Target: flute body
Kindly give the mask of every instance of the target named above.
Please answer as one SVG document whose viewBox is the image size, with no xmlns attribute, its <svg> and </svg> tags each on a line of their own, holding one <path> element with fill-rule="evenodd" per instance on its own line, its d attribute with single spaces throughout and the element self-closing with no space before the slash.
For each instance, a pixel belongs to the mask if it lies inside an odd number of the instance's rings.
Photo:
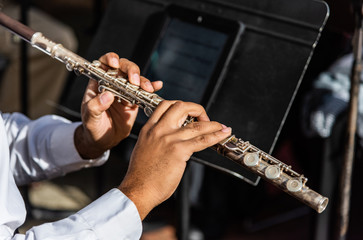
<svg viewBox="0 0 363 240">
<path fill-rule="evenodd" d="M 164 99 L 154 93 L 147 92 L 137 86 L 131 84 L 125 79 L 118 76 L 115 70 L 104 71 L 101 67 L 101 63 L 97 61 L 90 62 L 65 48 L 60 44 L 55 43 L 45 37 L 40 32 L 36 32 L 0 12 L 0 23 L 7 28 L 27 41 L 34 47 L 42 51 L 65 64 L 67 69 L 86 76 L 99 82 L 99 91 L 106 90 L 112 92 L 120 101 L 123 100 L 132 104 L 135 104 L 142 108 L 147 116 L 151 115 L 158 105 Z M 211 147 L 222 155 L 228 158 L 251 171 L 307 205 L 320 213 L 325 209 L 328 203 L 328 199 L 315 191 L 306 186 L 307 178 L 291 169 L 291 167 L 259 149 L 248 142 L 238 138 L 234 135 Z M 188 118 L 184 124 L 192 122 L 194 118 Z"/>
</svg>

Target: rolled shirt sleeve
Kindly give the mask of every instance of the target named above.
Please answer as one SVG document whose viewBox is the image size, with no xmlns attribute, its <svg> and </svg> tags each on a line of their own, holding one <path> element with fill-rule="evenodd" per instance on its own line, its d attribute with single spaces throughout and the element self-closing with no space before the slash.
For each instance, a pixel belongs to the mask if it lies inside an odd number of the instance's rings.
<svg viewBox="0 0 363 240">
<path fill-rule="evenodd" d="M 73 123 L 61 117 L 53 115 L 45 116 L 36 120 L 32 121 L 23 115 L 18 113 L 11 114 L 3 114 L 3 116 L 9 144 L 10 156 L 10 162 L 14 177 L 18 185 L 22 185 L 34 181 L 52 178 L 87 167 L 102 165 L 107 159 L 109 155 L 108 151 L 97 159 L 85 160 L 80 157 L 74 145 L 74 131 L 80 123 Z"/>
</svg>

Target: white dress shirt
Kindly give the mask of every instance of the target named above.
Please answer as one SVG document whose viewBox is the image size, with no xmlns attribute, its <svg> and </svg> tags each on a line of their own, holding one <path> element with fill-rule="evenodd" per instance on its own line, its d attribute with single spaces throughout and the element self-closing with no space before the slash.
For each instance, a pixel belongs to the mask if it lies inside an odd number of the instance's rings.
<svg viewBox="0 0 363 240">
<path fill-rule="evenodd" d="M 78 239 L 82 240 L 105 239 L 139 239 L 142 231 L 141 219 L 135 206 L 119 189 L 113 189 L 75 214 L 55 222 L 43 224 L 32 228 L 24 234 L 14 234 L 15 230 L 24 223 L 26 212 L 24 203 L 17 186 L 44 179 L 56 177 L 82 168 L 100 165 L 104 163 L 108 156 L 108 152 L 98 159 L 94 160 L 83 160 L 79 155 L 74 146 L 74 131 L 79 123 L 71 123 L 59 116 L 46 116 L 34 121 L 31 121 L 19 113 L 0 115 L 0 240 L 9 239 L 17 240 L 22 239 L 32 240 L 47 239 Z"/>
</svg>

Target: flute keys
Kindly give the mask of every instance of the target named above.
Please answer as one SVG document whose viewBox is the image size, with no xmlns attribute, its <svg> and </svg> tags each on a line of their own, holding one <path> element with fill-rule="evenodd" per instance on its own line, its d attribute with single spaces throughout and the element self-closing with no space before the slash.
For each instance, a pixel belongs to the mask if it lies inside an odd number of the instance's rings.
<svg viewBox="0 0 363 240">
<path fill-rule="evenodd" d="M 153 111 L 150 107 L 145 107 L 144 110 L 145 115 L 148 117 L 150 117 L 152 115 Z"/>
<path fill-rule="evenodd" d="M 66 69 L 71 72 L 71 70 L 72 72 L 75 66 L 73 63 L 69 62 L 67 62 L 66 65 Z"/>
<path fill-rule="evenodd" d="M 257 166 L 259 162 L 259 155 L 256 153 L 248 153 L 244 156 L 243 161 L 246 166 L 251 166 L 249 167 L 256 166 Z"/>
<path fill-rule="evenodd" d="M 93 66 L 96 67 L 101 67 L 102 63 L 100 61 L 96 60 L 95 59 L 92 63 Z"/>
<path fill-rule="evenodd" d="M 272 165 L 268 166 L 265 170 L 265 176 L 269 179 L 276 179 L 280 177 L 281 171 L 280 167 L 275 165 Z"/>
<path fill-rule="evenodd" d="M 127 82 L 127 80 L 123 78 L 119 77 L 114 80 L 122 84 L 126 84 Z"/>
<path fill-rule="evenodd" d="M 301 180 L 297 179 L 291 179 L 287 181 L 286 185 L 287 189 L 291 192 L 297 192 L 301 190 L 302 188 L 302 184 Z"/>
<path fill-rule="evenodd" d="M 109 75 L 111 77 L 115 77 L 113 78 L 117 77 L 118 73 L 118 69 L 109 69 L 108 71 L 107 69 L 107 73 L 106 71 L 107 75 Z"/>
</svg>

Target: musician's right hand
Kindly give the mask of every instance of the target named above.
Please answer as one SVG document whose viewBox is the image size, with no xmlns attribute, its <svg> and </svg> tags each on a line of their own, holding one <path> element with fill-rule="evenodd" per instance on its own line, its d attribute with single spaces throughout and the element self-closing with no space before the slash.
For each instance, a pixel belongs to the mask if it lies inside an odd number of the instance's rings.
<svg viewBox="0 0 363 240">
<path fill-rule="evenodd" d="M 142 219 L 156 206 L 170 197 L 177 187 L 181 179 L 188 160 L 193 153 L 199 151 L 216 144 L 231 135 L 231 129 L 217 122 L 211 122 L 208 117 L 203 107 L 197 104 L 177 101 L 163 101 L 157 108 L 148 121 L 141 130 L 137 143 L 131 157 L 127 174 L 119 187 L 120 190 L 134 202 Z M 194 122 L 184 126 L 183 125 L 188 116 L 196 117 L 199 122 Z"/>
</svg>

